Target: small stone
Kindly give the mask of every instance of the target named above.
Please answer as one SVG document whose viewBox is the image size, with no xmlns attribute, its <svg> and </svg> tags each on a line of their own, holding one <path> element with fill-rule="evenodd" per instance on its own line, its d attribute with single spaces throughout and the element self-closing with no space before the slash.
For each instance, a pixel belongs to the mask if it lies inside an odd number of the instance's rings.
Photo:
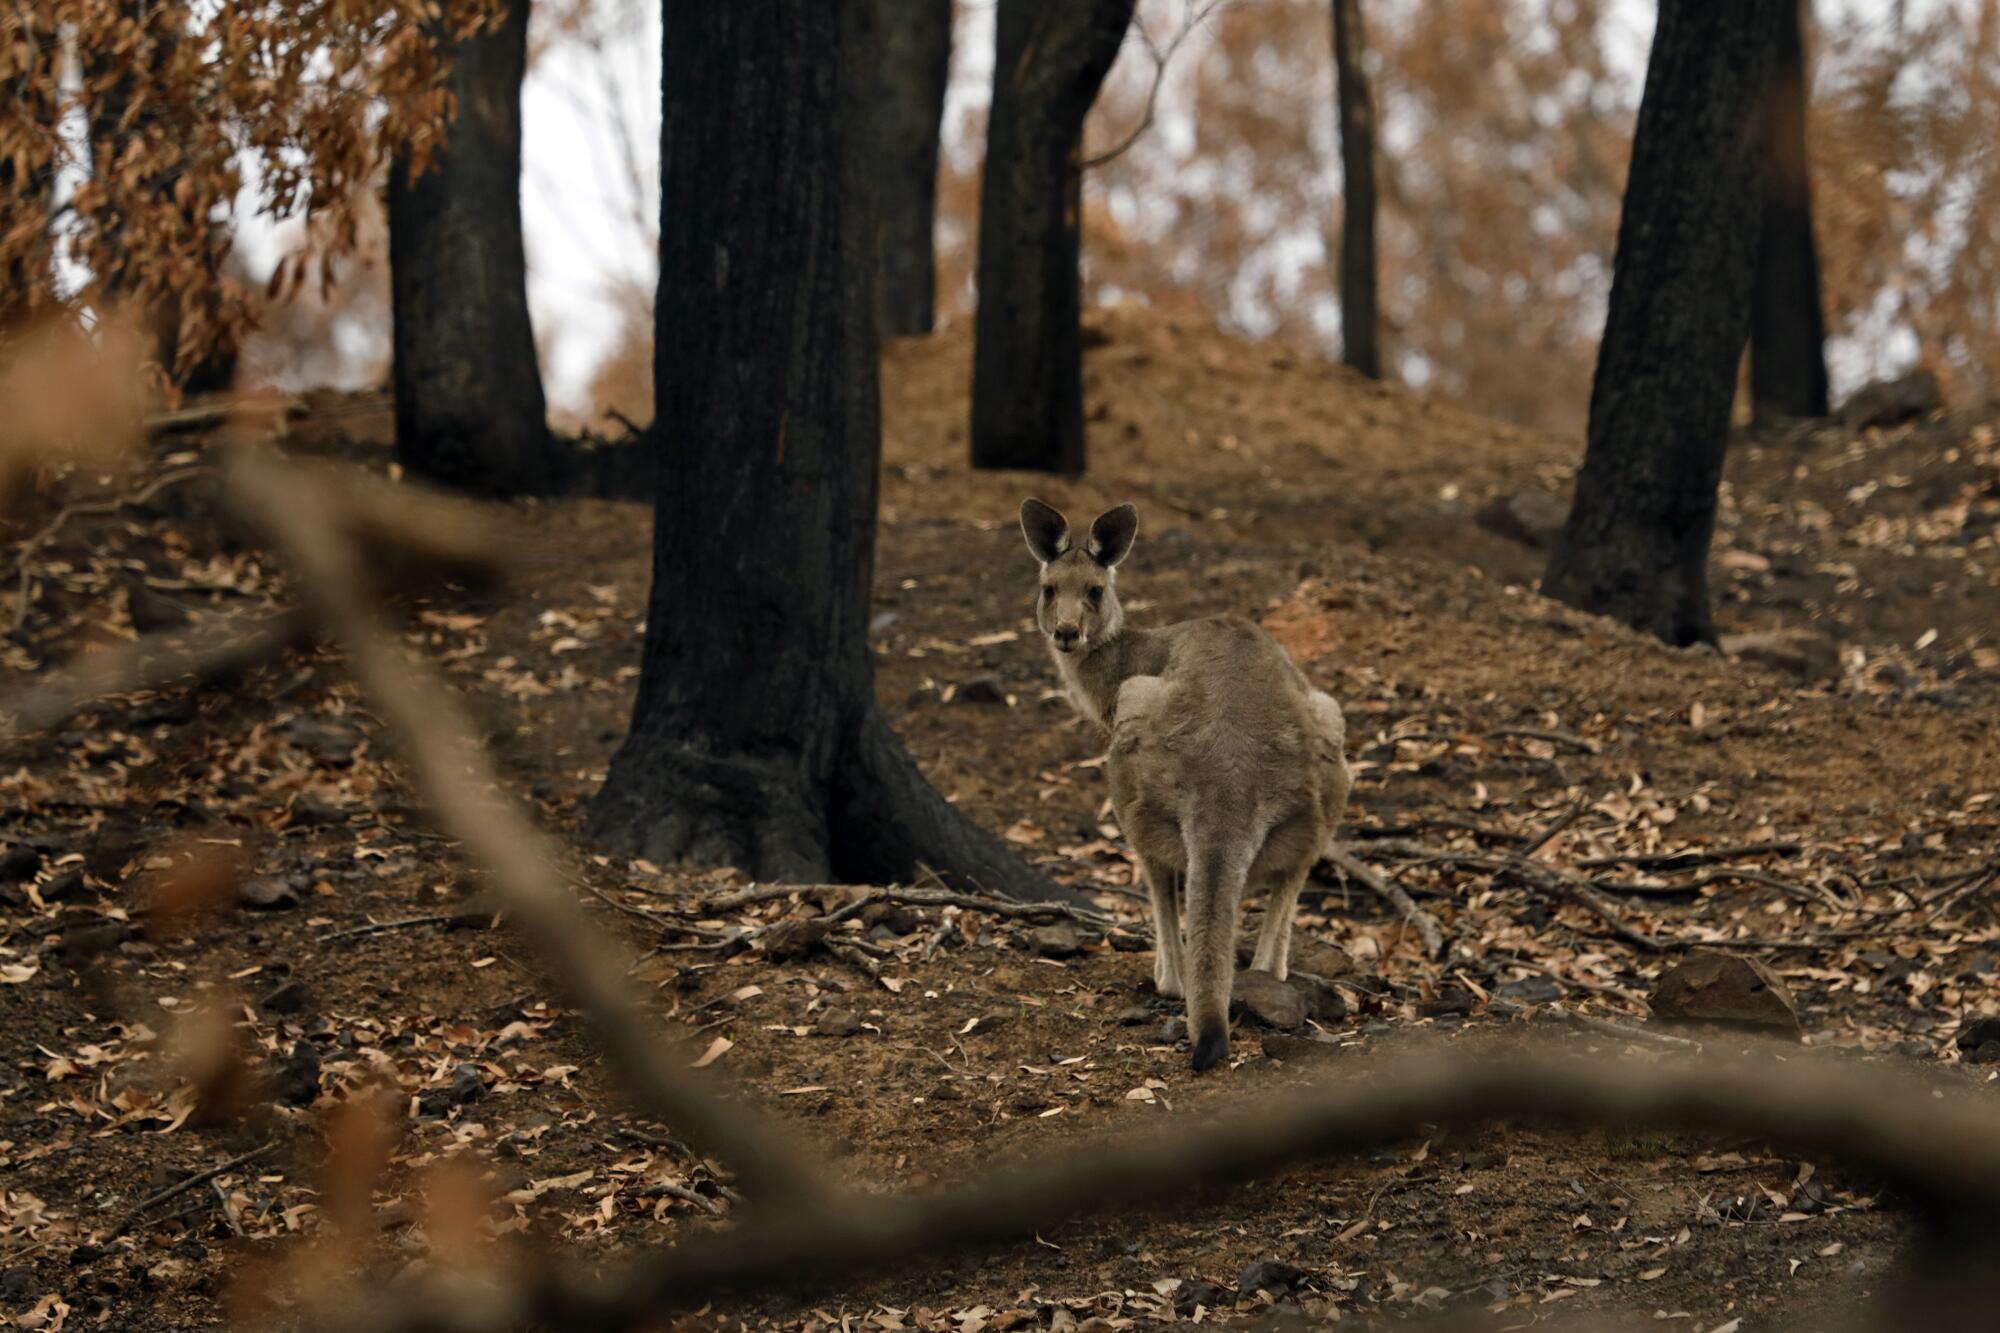
<svg viewBox="0 0 2000 1333">
<path fill-rule="evenodd" d="M 299 828 L 329 826 L 346 823 L 346 815 L 344 811 L 315 795 L 307 794 L 294 799 L 290 809 L 290 826 Z"/>
<path fill-rule="evenodd" d="M 1179 1015 L 1167 1018 L 1157 1033 L 1157 1039 L 1162 1044 L 1177 1044 L 1185 1040 L 1187 1031 L 1184 1018 Z"/>
<path fill-rule="evenodd" d="M 1290 1294 L 1294 1288 L 1305 1276 L 1304 1271 L 1297 1266 L 1274 1260 L 1263 1260 L 1246 1263 L 1240 1271 L 1237 1282 L 1238 1299 L 1249 1299 L 1263 1291 L 1277 1298 Z"/>
<path fill-rule="evenodd" d="M 343 768 L 352 763 L 363 739 L 363 734 L 358 724 L 346 718 L 302 716 L 292 720 L 283 730 L 288 741 L 326 764 Z"/>
<path fill-rule="evenodd" d="M 85 889 L 84 873 L 78 869 L 72 869 L 56 876 L 37 886 L 37 892 L 45 903 L 54 904 L 68 901 L 80 895 Z"/>
<path fill-rule="evenodd" d="M 1304 1036 L 1281 1032 L 1270 1032 L 1262 1036 L 1261 1047 L 1266 1057 L 1288 1063 L 1297 1063 L 1324 1058 L 1338 1050 L 1337 1043 L 1315 1036 Z"/>
<path fill-rule="evenodd" d="M 2000 1018 L 1985 1017 L 1974 1020 L 1962 1028 L 1955 1038 L 1955 1044 L 1961 1053 L 1961 1058 L 1965 1063 L 1980 1064 L 2000 1063 Z"/>
<path fill-rule="evenodd" d="M 1174 1313 L 1185 1319 L 1193 1314 L 1197 1306 L 1212 1311 L 1223 1305 L 1235 1305 L 1236 1297 L 1213 1283 L 1204 1283 L 1200 1277 L 1190 1277 L 1174 1291 Z"/>
<path fill-rule="evenodd" d="M 1350 1008 L 1345 995 L 1336 987 L 1294 972 L 1289 984 L 1299 991 L 1305 1002 L 1308 1017 L 1320 1023 L 1336 1023 L 1345 1021 L 1349 1017 Z"/>
<path fill-rule="evenodd" d="M 1114 1023 L 1125 1026 L 1139 1026 L 1148 1023 L 1155 1016 L 1151 1007 L 1144 1004 L 1134 1004 L 1120 1011 L 1114 1017 Z"/>
<path fill-rule="evenodd" d="M 312 1004 L 312 992 L 304 982 L 292 978 L 266 994 L 259 1002 L 259 1008 L 269 1014 L 284 1015 L 294 1015 L 304 1012 Z"/>
<path fill-rule="evenodd" d="M 1893 426 L 1936 410 L 1942 406 L 1942 395 L 1936 375 L 1928 369 L 1918 369 L 1902 376 L 1872 382 L 1859 389 L 1842 404 L 1836 415 L 1843 425 L 1854 431 Z"/>
<path fill-rule="evenodd" d="M 1539 974 L 1532 974 L 1526 977 L 1499 983 L 1494 989 L 1502 997 L 1524 1004 L 1538 1004 L 1551 1002 L 1562 998 L 1564 993 L 1560 985 L 1550 978 Z"/>
<path fill-rule="evenodd" d="M 33 1289 L 33 1274 L 29 1268 L 22 1266 L 8 1269 L 0 1273 L 0 1303 L 4 1303 L 9 1309 L 19 1309 L 28 1303 L 28 1298 Z"/>
<path fill-rule="evenodd" d="M 1842 674 L 1838 647 L 1829 636 L 1808 630 L 1780 630 L 1775 631 L 1722 635 L 1717 644 L 1725 655 L 1748 663 L 1791 674 L 1806 680 L 1835 680 Z"/>
<path fill-rule="evenodd" d="M 302 887 L 294 877 L 262 877 L 244 882 L 238 889 L 239 900 L 245 907 L 267 911 L 288 910 L 298 906 L 302 896 Z"/>
<path fill-rule="evenodd" d="M 850 1037 L 862 1031 L 862 1021 L 853 1011 L 842 1008 L 827 1008 L 820 1013 L 812 1029 L 813 1035 L 824 1037 Z"/>
<path fill-rule="evenodd" d="M 31 877 L 39 870 L 42 860 L 42 854 L 30 846 L 13 846 L 0 856 L 0 884 L 17 882 Z M 9 1270 L 17 1273 L 26 1270 Z"/>
<path fill-rule="evenodd" d="M 1450 986 L 1441 990 L 1431 999 L 1421 1002 L 1418 1007 L 1419 1016 L 1433 1018 L 1452 1016 L 1462 1017 L 1470 1013 L 1475 1000 L 1469 991 L 1462 987 Z"/>
<path fill-rule="evenodd" d="M 281 1104 L 291 1106 L 309 1106 L 318 1096 L 322 1062 L 316 1044 L 303 1040 L 294 1044 L 285 1062 L 278 1071 L 273 1088 L 275 1099 Z"/>
<path fill-rule="evenodd" d="M 1711 1023 L 1723 1026 L 1783 1033 L 1796 1039 L 1801 1034 L 1796 1009 L 1784 982 L 1768 966 L 1754 959 L 1716 953 L 1693 955 L 1662 973 L 1649 1002 L 1657 1021 Z"/>
<path fill-rule="evenodd" d="M 807 918 L 802 920 L 781 922 L 764 933 L 760 942 L 766 955 L 774 961 L 785 962 L 806 959 L 822 947 L 829 933 L 829 927 L 822 918 Z"/>
<path fill-rule="evenodd" d="M 1201 1279 L 1190 1279 L 1183 1281 L 1174 1294 L 1176 1314 L 1184 1318 L 1192 1316 L 1198 1306 L 1214 1311 L 1225 1303 L 1234 1303 L 1232 1294 L 1212 1283 Z"/>
<path fill-rule="evenodd" d="M 128 584 L 128 610 L 133 629 L 142 634 L 151 634 L 180 629 L 189 623 L 190 616 L 187 607 L 177 600 L 162 594 L 135 579 Z"/>
<path fill-rule="evenodd" d="M 962 704 L 1006 704 L 1007 692 L 1003 683 L 997 675 L 992 673 L 983 673 L 960 683 L 953 694 L 952 702 Z"/>
<path fill-rule="evenodd" d="M 1029 934 L 1029 941 L 1034 951 L 1042 957 L 1053 959 L 1066 959 L 1079 955 L 1083 950 L 1075 927 L 1067 922 L 1059 922 L 1035 928 Z"/>
<path fill-rule="evenodd" d="M 1147 952 L 1151 950 L 1152 942 L 1150 937 L 1114 927 L 1106 932 L 1106 940 L 1114 952 L 1125 953 Z"/>
<path fill-rule="evenodd" d="M 1268 973 L 1253 970 L 1237 974 L 1232 999 L 1232 1008 L 1237 1009 L 1269 1027 L 1283 1031 L 1295 1030 L 1304 1024 L 1306 1013 L 1305 997 L 1289 983 L 1279 981 Z"/>
<path fill-rule="evenodd" d="M 479 1070 L 475 1065 L 464 1063 L 454 1068 L 452 1080 L 447 1089 L 448 1096 L 455 1105 L 466 1105 L 485 1096 L 486 1088 Z"/>
<path fill-rule="evenodd" d="M 1475 513 L 1475 521 L 1482 529 L 1536 549 L 1549 549 L 1553 547 L 1567 519 L 1568 508 L 1560 499 L 1540 491 L 1517 491 L 1495 496 Z"/>
</svg>

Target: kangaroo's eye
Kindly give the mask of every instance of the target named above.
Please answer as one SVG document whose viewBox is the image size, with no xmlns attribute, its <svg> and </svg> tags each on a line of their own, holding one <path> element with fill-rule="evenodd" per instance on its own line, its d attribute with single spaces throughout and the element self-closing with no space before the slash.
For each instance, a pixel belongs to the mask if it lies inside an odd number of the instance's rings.
<svg viewBox="0 0 2000 1333">
<path fill-rule="evenodd" d="M 1045 602 L 1053 602 L 1056 595 L 1056 588 L 1052 585 L 1044 585 L 1042 589 L 1042 597 Z"/>
<path fill-rule="evenodd" d="M 1095 607 L 1101 604 L 1104 589 L 1101 585 L 1088 588 L 1088 598 L 1091 605 Z"/>
</svg>

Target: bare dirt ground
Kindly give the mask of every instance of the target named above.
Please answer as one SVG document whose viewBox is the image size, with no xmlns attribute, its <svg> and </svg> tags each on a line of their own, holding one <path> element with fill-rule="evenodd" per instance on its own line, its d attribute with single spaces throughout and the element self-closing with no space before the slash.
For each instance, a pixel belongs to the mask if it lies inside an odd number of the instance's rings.
<svg viewBox="0 0 2000 1333">
<path fill-rule="evenodd" d="M 876 591 L 880 697 L 929 776 L 965 810 L 1092 895 L 1121 925 L 1054 933 L 980 912 L 875 906 L 839 927 L 837 952 L 776 932 L 745 945 L 731 933 L 838 907 L 842 890 L 710 916 L 672 916 L 738 881 L 599 858 L 575 833 L 629 709 L 650 564 L 647 511 L 611 503 L 520 504 L 504 511 L 522 553 L 511 593 L 426 599 L 409 636 L 464 689 L 517 792 L 576 847 L 570 875 L 635 946 L 662 1025 L 783 1112 L 856 1182 L 917 1187 L 1082 1134 L 1273 1089 L 1407 1037 L 1523 1025 L 1544 1004 L 1640 1024 L 1653 978 L 1697 946 L 1764 958 L 1792 988 L 1806 1044 L 1987 1081 L 1956 1038 L 2000 1004 L 2000 929 L 1989 908 L 2000 816 L 1999 413 L 1961 412 L 1882 432 L 1743 442 L 1733 450 L 1713 572 L 1724 631 L 1807 628 L 1822 637 L 1791 659 L 1673 650 L 1535 596 L 1542 553 L 1473 521 L 1495 495 L 1563 491 L 1581 451 L 1198 328 L 1115 311 L 1094 318 L 1088 372 L 1093 472 L 1077 483 L 966 471 L 967 330 L 888 350 L 885 481 Z M 365 703 L 324 652 L 295 655 L 223 686 L 132 697 L 13 750 L 0 777 L 0 1315 L 27 1327 L 185 1328 L 305 1308 L 317 1271 L 298 1258 L 340 1184 L 322 1173 L 326 1118 L 361 1089 L 392 1089 L 398 1136 L 372 1199 L 374 1271 L 388 1279 L 438 1260 L 453 1220 L 416 1202 L 444 1165 L 471 1162 L 493 1196 L 477 1227 L 574 1245 L 582 1262 L 727 1220 L 728 1177 L 625 1113 L 580 1022 L 548 988 L 526 943 L 474 913 L 476 887 L 414 808 Z M 1413 1124 L 1408 1141 L 1148 1215 L 1072 1223 L 1024 1244 L 797 1303 L 778 1296 L 712 1309 L 709 1322 L 850 1329 L 1079 1329 L 1241 1318 L 1274 1303 L 1325 1319 L 1496 1307 L 1516 1326 L 1578 1311 L 1710 1332 L 1859 1309 L 1890 1280 L 1908 1235 L 1900 1202 L 1836 1163 L 1633 1127 L 1579 1135 L 1508 1126 L 1446 1136 Z M 1302 944 L 1336 997 L 1287 1035 L 1241 1020 L 1227 1071 L 1194 1078 L 1172 1009 L 1150 997 L 1145 929 L 1091 733 L 1068 712 L 1028 618 L 1034 579 L 1012 515 L 1030 491 L 1081 517 L 1131 498 L 1142 532 L 1121 586 L 1140 623 L 1234 609 L 1263 619 L 1349 711 L 1354 853 L 1419 896 L 1450 945 L 1439 960 L 1372 894 L 1329 868 L 1302 905 Z M 282 599 L 281 571 L 221 532 L 200 478 L 109 514 L 80 514 L 28 554 L 23 623 L 0 647 L 14 684 L 98 644 Z M 248 862 L 241 900 L 195 925 L 147 913 L 149 887 L 192 852 L 221 847 Z M 387 466 L 385 404 L 365 396 L 309 402 L 286 446 Z M 1494 862 L 1576 811 L 1534 859 L 1618 918 Z M 268 1142 L 261 1156 L 133 1216 L 148 1196 Z M 200 436 L 156 440 L 154 470 L 200 460 Z M 10 531 L 5 565 L 59 506 L 60 493 Z M 1621 1050 L 1620 1037 L 1577 1032 L 1581 1048 Z"/>
</svg>

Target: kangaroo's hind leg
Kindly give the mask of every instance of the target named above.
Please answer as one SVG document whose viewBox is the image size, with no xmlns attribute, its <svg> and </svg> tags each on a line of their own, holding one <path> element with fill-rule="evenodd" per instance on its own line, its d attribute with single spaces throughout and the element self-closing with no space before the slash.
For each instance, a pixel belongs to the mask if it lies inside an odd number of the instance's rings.
<svg viewBox="0 0 2000 1333">
<path fill-rule="evenodd" d="M 1289 948 L 1299 895 L 1319 854 L 1322 822 L 1316 809 L 1297 816 L 1272 831 L 1259 854 L 1252 871 L 1252 884 L 1265 894 L 1264 916 L 1250 966 L 1284 981 L 1288 976 Z"/>
<path fill-rule="evenodd" d="M 1140 868 L 1149 890 L 1155 941 L 1154 962 L 1154 979 L 1156 992 L 1164 997 L 1179 998 L 1184 997 L 1184 945 L 1180 917 L 1181 881 L 1177 872 L 1140 857 Z"/>
</svg>

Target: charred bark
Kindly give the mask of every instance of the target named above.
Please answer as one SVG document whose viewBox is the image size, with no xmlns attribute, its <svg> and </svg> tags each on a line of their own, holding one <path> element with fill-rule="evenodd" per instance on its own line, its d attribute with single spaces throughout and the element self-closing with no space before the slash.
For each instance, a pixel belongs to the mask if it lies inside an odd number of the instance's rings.
<svg viewBox="0 0 2000 1333">
<path fill-rule="evenodd" d="M 1574 502 L 1545 574 L 1545 594 L 1588 611 L 1610 615 L 1677 645 L 1713 640 L 1706 565 L 1738 366 L 1749 328 L 1750 291 L 1763 202 L 1760 107 L 1790 0 L 1747 0 L 1725 5 L 1666 0 L 1660 10 L 1640 111 L 1617 243 L 1607 321 L 1593 380 L 1586 451 Z"/>
<path fill-rule="evenodd" d="M 972 466 L 1077 473 L 1084 469 L 1080 283 L 1081 137 L 1084 120 L 1117 54 L 1133 11 L 1133 0 L 999 0 L 996 21 L 996 57 L 980 213 L 971 441 Z"/>
<path fill-rule="evenodd" d="M 1753 417 L 1760 424 L 1826 416 L 1830 411 L 1821 286 L 1811 207 L 1806 138 L 1808 79 L 1804 33 L 1809 0 L 1797 0 L 1780 25 L 1775 66 L 1764 105 L 1765 198 L 1752 299 L 1750 374 Z"/>
<path fill-rule="evenodd" d="M 616 849 L 655 860 L 735 864 L 762 880 L 904 880 L 925 864 L 958 881 L 1031 898 L 1065 894 L 956 812 L 926 783 L 876 707 L 866 632 L 876 519 L 879 442 L 872 231 L 866 220 L 866 165 L 857 159 L 843 108 L 845 21 L 820 0 L 666 0 L 663 17 L 662 218 L 655 360 L 659 469 L 652 590 L 634 718 L 594 806 L 594 831 Z"/>
<path fill-rule="evenodd" d="M 460 490 L 493 495 L 548 493 L 559 480 L 528 308 L 520 206 L 521 144 L 520 88 L 526 65 L 529 0 L 512 0 L 497 25 L 451 46 L 448 85 L 458 108 L 444 143 L 420 176 L 412 177 L 408 153 L 398 153 L 390 171 L 388 210 L 393 307 L 393 379 L 399 461 L 413 474 Z"/>
<path fill-rule="evenodd" d="M 871 199 L 876 217 L 878 310 L 881 333 L 889 337 L 928 334 L 935 324 L 934 220 L 941 121 L 949 67 L 952 0 L 854 0 L 849 4 L 850 37 L 862 62 L 855 66 L 875 71 L 865 94 L 852 100 L 870 171 Z"/>
<path fill-rule="evenodd" d="M 1343 216 L 1339 265 L 1344 364 L 1371 378 L 1381 378 L 1376 253 L 1375 117 L 1365 64 L 1366 38 L 1359 0 L 1333 0 L 1332 7 L 1339 129 L 1343 172 Z"/>
</svg>

